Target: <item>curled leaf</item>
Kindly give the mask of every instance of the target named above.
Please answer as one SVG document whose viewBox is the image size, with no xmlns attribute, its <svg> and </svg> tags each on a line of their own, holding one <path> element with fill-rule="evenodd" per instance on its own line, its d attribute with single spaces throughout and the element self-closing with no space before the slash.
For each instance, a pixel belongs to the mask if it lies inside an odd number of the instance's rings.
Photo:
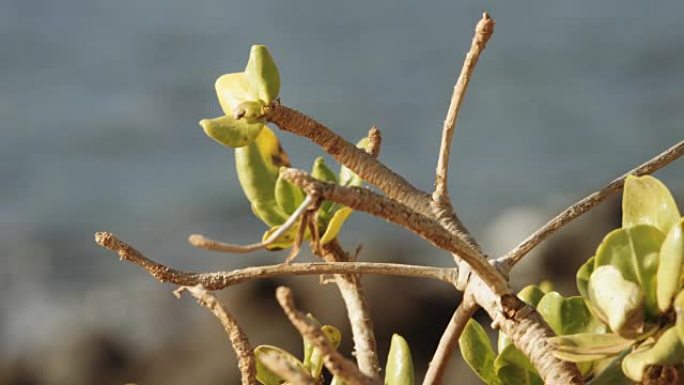
<svg viewBox="0 0 684 385">
<path fill-rule="evenodd" d="M 245 74 L 251 85 L 257 92 L 258 98 L 268 104 L 277 98 L 280 90 L 280 75 L 276 64 L 265 45 L 252 45 L 248 62 L 245 70 Z"/>
<path fill-rule="evenodd" d="M 393 334 L 387 360 L 384 385 L 414 385 L 414 369 L 410 349 L 408 344 L 404 338 L 397 334 Z"/>
<path fill-rule="evenodd" d="M 638 349 L 625 357 L 622 362 L 622 368 L 625 375 L 632 380 L 639 382 L 641 381 L 646 367 L 652 365 L 672 365 L 680 363 L 684 358 L 684 347 L 674 327 L 671 327 L 661 334 L 659 338 L 653 346 L 642 349 Z"/>
<path fill-rule="evenodd" d="M 225 146 L 236 148 L 245 146 L 256 138 L 264 126 L 262 122 L 249 123 L 244 119 L 235 119 L 231 114 L 217 118 L 200 120 L 199 124 L 203 129 L 206 135 Z"/>
<path fill-rule="evenodd" d="M 599 266 L 610 265 L 618 269 L 624 279 L 637 284 L 641 289 L 644 295 L 646 313 L 651 320 L 659 315 L 656 296 L 656 275 L 660 250 L 664 235 L 654 227 L 647 225 L 637 225 L 627 228 L 614 230 L 606 236 L 596 252 L 595 261 L 596 270 Z M 606 289 L 611 289 L 608 285 Z"/>
<path fill-rule="evenodd" d="M 658 267 L 657 272 L 657 295 L 658 309 L 664 312 L 669 309 L 676 294 L 682 288 L 684 268 L 684 218 L 671 227 L 664 240 L 661 247 Z"/>
<path fill-rule="evenodd" d="M 250 82 L 244 73 L 239 73 L 232 73 L 223 75 L 218 78 L 215 84 L 217 94 L 220 105 L 227 116 L 234 116 L 236 107 L 240 104 L 247 101 L 259 101 L 258 91 Z"/>
<path fill-rule="evenodd" d="M 281 385 L 285 380 L 272 371 L 262 362 L 261 357 L 266 355 L 275 354 L 280 358 L 288 362 L 289 366 L 301 373 L 305 377 L 310 377 L 309 373 L 301 362 L 295 357 L 288 352 L 277 347 L 269 345 L 261 345 L 254 349 L 254 353 L 256 360 L 256 377 L 259 382 L 264 385 Z"/>
<path fill-rule="evenodd" d="M 624 189 L 622 206 L 623 212 L 623 217 L 622 226 L 625 228 L 641 224 L 651 225 L 655 227 L 664 234 L 668 232 L 671 226 L 679 221 L 680 214 L 676 204 L 670 192 L 664 184 L 652 176 L 647 175 L 642 177 L 630 176 L 626 179 Z"/>
<path fill-rule="evenodd" d="M 347 219 L 353 211 L 350 207 L 343 207 L 337 210 L 336 210 L 332 217 L 328 223 L 326 230 L 321 238 L 320 243 L 323 245 L 335 239 L 340 231 L 342 226 Z"/>
<path fill-rule="evenodd" d="M 597 316 L 610 326 L 612 331 L 626 337 L 633 337 L 641 333 L 644 324 L 643 293 L 638 285 L 623 278 L 619 270 L 610 265 L 597 267 L 590 277 L 589 286 L 589 300 L 593 306 Z"/>
</svg>

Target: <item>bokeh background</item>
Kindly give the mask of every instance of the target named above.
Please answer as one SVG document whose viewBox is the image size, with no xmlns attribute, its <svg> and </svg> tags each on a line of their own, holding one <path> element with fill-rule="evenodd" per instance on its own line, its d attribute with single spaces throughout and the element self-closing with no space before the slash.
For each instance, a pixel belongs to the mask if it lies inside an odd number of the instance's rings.
<svg viewBox="0 0 684 385">
<path fill-rule="evenodd" d="M 234 355 L 216 320 L 189 299 L 175 300 L 169 287 L 93 244 L 94 231 L 113 231 L 151 257 L 179 268 L 204 271 L 279 262 L 284 252 L 231 256 L 194 250 L 184 241 L 191 231 L 230 241 L 252 242 L 260 238 L 264 226 L 252 216 L 235 178 L 232 152 L 206 138 L 196 121 L 220 114 L 212 85 L 219 75 L 243 69 L 251 44 L 267 44 L 279 65 L 283 81 L 281 100 L 329 125 L 350 140 L 357 140 L 375 123 L 384 133 L 382 160 L 422 188 L 431 189 L 441 123 L 476 20 L 486 8 L 497 21 L 496 32 L 477 69 L 460 117 L 452 158 L 450 188 L 461 216 L 491 255 L 501 254 L 559 210 L 652 156 L 684 137 L 684 2 L 673 0 L 654 3 L 639 1 L 372 1 L 64 0 L 4 0 L 0 2 L 0 292 L 0 384 L 237 384 Z M 365 278 L 383 358 L 392 331 L 405 335 L 413 347 L 418 374 L 422 373 L 446 322 L 459 299 L 456 292 L 442 284 L 408 279 Z M 241 320 L 255 344 L 272 343 L 299 352 L 299 338 L 278 310 L 272 295 L 277 284 L 293 285 L 302 307 L 349 333 L 335 286 L 320 286 L 314 277 L 247 283 L 221 294 Z M 615 198 L 552 238 L 512 276 L 516 287 L 545 278 L 555 279 L 566 294 L 572 294 L 574 271 L 591 253 L 604 233 L 619 222 L 619 198 Z M 450 256 L 433 249 L 407 231 L 358 213 L 347 224 L 340 240 L 348 250 L 363 244 L 361 259 L 450 266 Z M 320 151 L 304 139 L 280 135 L 295 165 L 307 169 Z M 680 160 L 658 174 L 680 198 L 684 195 L 684 163 Z M 476 383 L 469 370 L 454 359 L 447 384 Z M 348 340 L 341 349 L 352 350 Z"/>
</svg>

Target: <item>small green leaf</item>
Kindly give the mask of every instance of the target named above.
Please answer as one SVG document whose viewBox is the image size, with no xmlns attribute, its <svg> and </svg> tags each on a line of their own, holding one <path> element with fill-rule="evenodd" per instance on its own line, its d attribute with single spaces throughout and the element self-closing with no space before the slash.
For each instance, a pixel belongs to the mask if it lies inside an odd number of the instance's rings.
<svg viewBox="0 0 684 385">
<path fill-rule="evenodd" d="M 348 207 L 342 207 L 335 212 L 330 220 L 324 233 L 320 241 L 321 244 L 324 245 L 336 238 L 340 231 L 344 223 L 354 210 Z"/>
<path fill-rule="evenodd" d="M 626 337 L 633 337 L 641 333 L 644 324 L 643 293 L 638 285 L 623 278 L 622 274 L 613 266 L 598 266 L 591 276 L 589 283 L 589 300 L 593 306 L 597 317 L 609 325 L 612 331 Z"/>
<path fill-rule="evenodd" d="M 476 320 L 469 319 L 459 339 L 459 346 L 463 357 L 465 361 L 484 383 L 488 385 L 504 385 L 501 380 L 496 374 L 494 366 L 496 355 L 492 348 L 489 338 L 485 330 Z"/>
<path fill-rule="evenodd" d="M 275 198 L 279 206 L 286 214 L 290 215 L 297 209 L 304 199 L 304 192 L 298 187 L 288 181 L 279 174 L 275 186 Z"/>
<path fill-rule="evenodd" d="M 323 182 L 328 182 L 337 184 L 337 176 L 327 166 L 323 157 L 317 157 L 314 162 L 311 175 L 316 179 Z M 332 214 L 331 209 L 333 209 L 334 203 L 329 201 L 323 201 L 318 212 L 318 221 L 321 226 L 326 226 Z"/>
<path fill-rule="evenodd" d="M 264 126 L 263 122 L 249 123 L 244 119 L 236 119 L 232 116 L 227 115 L 222 117 L 211 119 L 203 119 L 198 123 L 203 129 L 207 136 L 213 139 L 217 142 L 225 146 L 236 148 L 245 146 L 254 140 L 261 131 Z"/>
<path fill-rule="evenodd" d="M 606 236 L 597 250 L 595 258 L 595 266 L 611 265 L 619 270 L 623 278 L 639 285 L 645 296 L 646 315 L 652 320 L 659 315 L 656 296 L 656 275 L 660 248 L 664 239 L 664 235 L 654 227 L 647 225 L 638 225 L 627 228 L 614 230 Z"/>
<path fill-rule="evenodd" d="M 613 359 L 604 367 L 598 373 L 592 380 L 587 383 L 587 385 L 628 385 L 633 384 L 631 380 L 627 379 L 622 370 L 621 365 L 622 359 L 629 353 L 626 351 Z"/>
<path fill-rule="evenodd" d="M 294 225 L 283 234 L 274 241 L 268 244 L 266 248 L 271 251 L 275 251 L 290 248 L 295 243 L 299 225 Z M 272 227 L 263 234 L 262 238 L 262 242 L 266 241 L 272 234 L 280 228 L 280 224 Z M 310 238 L 309 233 L 305 233 L 305 238 Z"/>
<path fill-rule="evenodd" d="M 304 358 L 303 363 L 307 370 L 311 370 L 311 358 L 313 353 L 314 347 L 310 340 L 304 337 L 303 340 L 303 348 Z M 315 326 L 322 327 L 320 323 L 311 313 L 307 313 L 307 318 L 314 323 Z"/>
<path fill-rule="evenodd" d="M 245 74 L 252 86 L 257 90 L 259 98 L 268 104 L 277 98 L 280 90 L 280 75 L 276 64 L 265 45 L 252 45 L 250 52 L 250 56 L 245 70 Z"/>
<path fill-rule="evenodd" d="M 350 187 L 356 186 L 357 187 L 362 185 L 363 181 L 359 176 L 345 166 L 343 164 L 340 168 L 339 177 L 339 183 L 341 186 Z M 358 143 L 357 141 L 356 147 L 363 150 L 368 151 L 370 145 L 370 141 L 368 137 L 363 137 Z"/>
<path fill-rule="evenodd" d="M 595 264 L 595 257 L 590 257 L 578 270 L 576 276 L 576 282 L 579 293 L 585 298 L 588 298 L 588 287 L 589 281 L 591 274 L 594 270 Z"/>
<path fill-rule="evenodd" d="M 625 375 L 629 378 L 640 383 L 645 367 L 652 365 L 670 365 L 679 364 L 684 358 L 684 347 L 674 327 L 671 327 L 661 334 L 659 338 L 653 346 L 643 349 L 638 349 L 625 357 L 622 362 L 622 368 Z"/>
<path fill-rule="evenodd" d="M 414 385 L 414 369 L 410 349 L 406 340 L 398 334 L 393 334 L 391 341 L 390 350 L 388 354 L 384 384 L 387 385 Z"/>
<path fill-rule="evenodd" d="M 537 306 L 537 310 L 547 323 L 552 329 L 556 335 L 566 335 L 580 333 L 598 333 L 605 332 L 605 325 L 593 316 L 582 297 L 578 296 L 565 298 L 556 292 L 549 292 L 540 300 Z"/>
<path fill-rule="evenodd" d="M 215 87 L 220 105 L 227 116 L 234 116 L 235 110 L 238 105 L 247 101 L 259 101 L 258 91 L 250 82 L 243 72 L 223 75 L 216 80 Z"/>
<path fill-rule="evenodd" d="M 676 294 L 682 287 L 683 280 L 684 250 L 684 217 L 670 229 L 662 244 L 660 252 L 659 263 L 657 271 L 657 296 L 658 308 L 663 312 L 669 309 Z"/>
<path fill-rule="evenodd" d="M 290 363 L 292 367 L 301 372 L 304 376 L 309 377 L 309 373 L 301 362 L 295 357 L 288 352 L 274 346 L 266 345 L 261 345 L 254 349 L 254 353 L 256 360 L 256 377 L 259 382 L 265 385 L 281 385 L 285 380 L 281 378 L 273 372 L 261 361 L 260 357 L 261 357 L 267 354 L 277 354 L 282 359 Z"/>
<path fill-rule="evenodd" d="M 278 176 L 279 167 L 287 164 L 287 156 L 282 149 L 276 136 L 268 127 L 264 126 L 256 138 L 247 145 L 236 149 L 235 154 L 236 169 L 239 181 L 245 195 L 251 204 L 252 209 L 256 216 L 270 226 L 280 225 L 285 222 L 288 216 L 278 205 L 275 196 L 275 186 Z"/>
<path fill-rule="evenodd" d="M 676 204 L 671 194 L 665 185 L 657 179 L 649 175 L 640 177 L 630 176 L 626 179 L 624 189 L 622 206 L 623 210 L 623 217 L 622 226 L 625 228 L 641 224 L 654 226 L 664 234 L 679 220 L 680 214 Z"/>
<path fill-rule="evenodd" d="M 494 362 L 494 366 L 496 374 L 504 385 L 543 385 L 543 381 L 526 356 L 511 344 L 504 348 L 496 358 Z"/>
<path fill-rule="evenodd" d="M 624 338 L 614 333 L 579 333 L 577 334 L 551 337 L 547 340 L 554 348 L 554 350 L 570 353 L 592 355 L 590 354 L 616 355 L 635 344 L 637 340 Z"/>
<path fill-rule="evenodd" d="M 310 362 L 311 363 L 309 368 L 311 373 L 312 377 L 317 378 L 319 377 L 322 371 L 323 365 L 323 356 L 318 348 L 314 348 L 311 355 Z M 324 325 L 321 329 L 324 334 L 329 342 L 336 348 L 339 346 L 341 339 L 341 335 L 340 331 L 336 327 L 329 325 Z"/>
</svg>

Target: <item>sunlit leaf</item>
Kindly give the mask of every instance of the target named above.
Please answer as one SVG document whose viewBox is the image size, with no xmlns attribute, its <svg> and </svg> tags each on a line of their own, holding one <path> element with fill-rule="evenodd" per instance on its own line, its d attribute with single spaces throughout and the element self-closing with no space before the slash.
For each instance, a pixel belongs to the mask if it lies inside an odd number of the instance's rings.
<svg viewBox="0 0 684 385">
<path fill-rule="evenodd" d="M 624 279 L 620 271 L 610 265 L 597 267 L 591 276 L 589 283 L 589 297 L 597 316 L 610 326 L 612 331 L 626 337 L 632 337 L 639 334 L 642 330 L 644 322 L 643 293 L 638 285 L 633 282 Z"/>
<path fill-rule="evenodd" d="M 314 347 L 310 340 L 303 336 L 303 352 L 304 358 L 303 363 L 307 370 L 311 370 L 311 358 L 313 353 Z M 320 323 L 311 313 L 307 313 L 307 318 L 314 323 L 315 326 L 322 327 Z"/>
<path fill-rule="evenodd" d="M 553 346 L 554 350 L 578 354 L 597 354 L 614 355 L 619 353 L 635 344 L 637 340 L 624 338 L 614 333 L 580 333 L 578 334 L 551 337 L 547 341 Z"/>
<path fill-rule="evenodd" d="M 321 238 L 320 243 L 323 245 L 328 243 L 336 238 L 342 227 L 344 223 L 354 210 L 348 207 L 343 207 L 334 212 L 332 217 L 328 223 L 326 230 Z"/>
<path fill-rule="evenodd" d="M 578 270 L 576 276 L 576 280 L 577 288 L 579 292 L 584 298 L 588 298 L 588 289 L 589 279 L 594 269 L 595 265 L 595 257 L 590 257 Z"/>
<path fill-rule="evenodd" d="M 265 45 L 252 45 L 248 62 L 245 70 L 245 74 L 252 87 L 257 90 L 258 98 L 262 100 L 268 104 L 277 98 L 280 90 L 280 75 L 276 64 Z"/>
<path fill-rule="evenodd" d="M 340 169 L 339 176 L 339 185 L 349 187 L 356 186 L 361 186 L 363 182 L 361 178 L 352 171 L 345 166 L 343 164 Z M 362 149 L 368 151 L 370 144 L 369 138 L 365 137 L 356 143 L 357 148 Z"/>
<path fill-rule="evenodd" d="M 580 333 L 598 333 L 606 331 L 605 325 L 593 316 L 586 304 L 583 298 L 578 296 L 565 298 L 556 292 L 549 292 L 541 299 L 537 305 L 537 310 L 554 332 L 557 335 L 564 335 Z"/>
<path fill-rule="evenodd" d="M 675 201 L 666 186 L 656 178 L 647 175 L 642 177 L 630 176 L 625 181 L 623 197 L 623 227 L 629 227 L 641 224 L 652 225 L 665 234 L 680 219 L 680 214 Z"/>
<path fill-rule="evenodd" d="M 496 373 L 494 366 L 496 355 L 492 348 L 489 338 L 485 330 L 476 320 L 469 319 L 459 339 L 459 345 L 461 353 L 465 361 L 484 383 L 488 385 L 504 385 Z"/>
<path fill-rule="evenodd" d="M 318 348 L 314 348 L 311 355 L 310 360 L 310 367 L 309 367 L 311 375 L 315 378 L 318 378 L 321 374 L 323 366 L 323 356 Z M 333 347 L 337 348 L 339 346 L 341 339 L 341 335 L 340 331 L 336 327 L 329 325 L 324 325 L 321 329 L 326 338 L 330 343 Z"/>
<path fill-rule="evenodd" d="M 642 380 L 644 370 L 647 366 L 656 364 L 663 365 L 672 365 L 680 363 L 684 358 L 684 347 L 674 327 L 671 327 L 661 334 L 659 338 L 653 346 L 645 349 L 638 349 L 625 357 L 622 362 L 622 369 L 626 376 L 631 379 L 638 382 Z"/>
<path fill-rule="evenodd" d="M 494 369 L 497 376 L 504 385 L 543 385 L 543 381 L 526 356 L 511 344 L 503 347 L 503 349 L 494 361 Z"/>
<path fill-rule="evenodd" d="M 619 270 L 623 278 L 639 285 L 645 296 L 646 313 L 650 319 L 655 318 L 658 314 L 656 291 L 656 275 L 660 248 L 664 239 L 664 235 L 654 227 L 647 225 L 638 225 L 613 231 L 606 236 L 596 252 L 595 261 L 596 268 L 605 265 L 611 265 Z M 605 290 L 611 290 L 608 285 Z"/>
<path fill-rule="evenodd" d="M 249 123 L 244 119 L 236 119 L 230 115 L 224 116 L 212 119 L 202 119 L 199 123 L 206 135 L 225 146 L 236 148 L 245 146 L 256 138 L 264 126 L 263 122 Z"/>
<path fill-rule="evenodd" d="M 681 220 L 671 227 L 661 246 L 658 269 L 657 270 L 657 300 L 659 309 L 664 312 L 670 308 L 673 298 L 682 287 L 682 282 L 684 259 L 684 219 Z"/>
<path fill-rule="evenodd" d="M 674 301 L 674 308 L 676 316 L 676 330 L 683 344 L 684 342 L 684 290 L 679 292 Z"/>
<path fill-rule="evenodd" d="M 215 87 L 220 105 L 227 116 L 234 116 L 235 108 L 240 104 L 246 101 L 259 101 L 258 91 L 250 82 L 242 71 L 238 73 L 232 73 L 223 75 L 216 80 Z"/>
<path fill-rule="evenodd" d="M 405 339 L 397 334 L 393 334 L 391 341 L 390 350 L 388 354 L 387 363 L 385 373 L 384 385 L 414 385 L 414 372 L 413 363 L 409 346 Z"/>
<path fill-rule="evenodd" d="M 261 360 L 261 357 L 268 354 L 275 354 L 289 363 L 291 367 L 308 377 L 309 373 L 301 362 L 295 357 L 288 352 L 274 346 L 266 345 L 261 345 L 255 348 L 254 353 L 256 360 L 256 377 L 259 382 L 265 385 L 281 385 L 285 380 L 280 377 L 269 369 Z"/>
<path fill-rule="evenodd" d="M 298 187 L 288 181 L 279 174 L 275 186 L 275 198 L 280 208 L 288 215 L 293 213 L 304 200 L 304 192 Z"/>
</svg>

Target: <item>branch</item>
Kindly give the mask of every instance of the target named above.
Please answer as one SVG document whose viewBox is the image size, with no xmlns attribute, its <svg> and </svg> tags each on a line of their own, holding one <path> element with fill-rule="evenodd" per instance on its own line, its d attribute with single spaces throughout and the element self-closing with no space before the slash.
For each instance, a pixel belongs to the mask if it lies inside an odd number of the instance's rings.
<svg viewBox="0 0 684 385">
<path fill-rule="evenodd" d="M 281 130 L 293 133 L 308 138 L 318 145 L 338 162 L 351 170 L 364 180 L 376 186 L 389 197 L 417 212 L 427 215 L 431 215 L 430 200 L 428 194 L 418 189 L 374 157 L 343 138 L 322 124 L 298 111 L 289 108 L 276 102 L 270 106 L 266 118 L 270 122 L 278 126 Z"/>
<path fill-rule="evenodd" d="M 316 385 L 316 380 L 292 365 L 294 364 L 275 352 L 271 351 L 269 352 L 265 352 L 260 355 L 260 360 L 266 367 L 288 383 L 296 385 Z"/>
<path fill-rule="evenodd" d="M 472 41 L 470 49 L 466 56 L 462 69 L 455 85 L 447 115 L 444 123 L 436 171 L 435 188 L 432 198 L 437 204 L 449 206 L 449 199 L 447 182 L 450 151 L 453 136 L 459 112 L 472 75 L 479 58 L 493 32 L 495 21 L 485 12 L 475 28 L 475 34 Z"/>
<path fill-rule="evenodd" d="M 184 286 L 173 292 L 178 298 L 183 291 L 188 291 L 191 295 L 197 299 L 199 304 L 212 312 L 219 320 L 224 329 L 228 335 L 238 359 L 238 365 L 241 375 L 242 385 L 252 385 L 256 384 L 256 366 L 255 359 L 252 347 L 246 335 L 237 322 L 234 316 L 229 312 L 225 308 L 220 302 L 201 285 L 194 286 Z"/>
<path fill-rule="evenodd" d="M 376 341 L 369 309 L 365 298 L 360 280 L 360 276 L 351 274 L 335 275 L 335 280 L 346 307 L 353 337 L 355 354 L 358 366 L 361 372 L 367 376 L 379 379 L 380 366 L 378 361 Z M 353 260 L 342 248 L 337 240 L 333 241 L 321 246 L 321 257 L 327 262 L 347 262 Z"/>
<path fill-rule="evenodd" d="M 498 271 L 491 265 L 476 251 L 471 248 L 462 240 L 444 228 L 433 219 L 413 211 L 391 199 L 379 195 L 368 189 L 356 187 L 346 187 L 319 181 L 304 172 L 299 170 L 282 168 L 281 175 L 287 180 L 303 189 L 308 194 L 318 194 L 322 199 L 340 203 L 355 210 L 366 212 L 397 224 L 412 231 L 434 245 L 457 255 L 470 265 L 473 271 L 480 276 L 490 285 L 495 292 L 502 294 L 509 291 L 507 283 Z"/>
<path fill-rule="evenodd" d="M 624 185 L 625 178 L 630 175 L 641 175 L 650 174 L 670 163 L 684 154 L 684 139 L 655 157 L 622 175 L 599 190 L 589 195 L 571 206 L 549 221 L 503 257 L 499 259 L 502 268 L 508 271 L 528 253 L 543 241 L 562 227 L 591 209 L 615 193 L 621 190 Z"/>
<path fill-rule="evenodd" d="M 341 355 L 330 343 L 320 328 L 313 323 L 307 316 L 296 308 L 291 289 L 280 286 L 276 292 L 276 297 L 283 310 L 291 322 L 303 337 L 310 341 L 322 354 L 324 358 L 324 364 L 331 373 L 343 380 L 350 385 L 379 385 L 380 381 L 362 374 L 354 363 Z"/>
<path fill-rule="evenodd" d="M 367 151 L 372 157 L 377 158 L 380 152 L 382 141 L 381 131 L 375 126 L 372 126 L 368 133 L 368 138 L 370 143 Z"/>
<path fill-rule="evenodd" d="M 441 384 L 445 370 L 448 364 L 454 349 L 469 319 L 472 317 L 479 307 L 474 301 L 470 295 L 464 295 L 463 300 L 458 306 L 441 337 L 437 348 L 430 363 L 422 384 L 425 385 L 437 385 Z"/>
<path fill-rule="evenodd" d="M 161 282 L 167 282 L 181 286 L 195 286 L 200 284 L 210 291 L 221 289 L 250 280 L 289 275 L 355 274 L 370 274 L 434 279 L 446 282 L 455 286 L 458 276 L 458 268 L 444 268 L 410 265 L 382 263 L 343 262 L 337 263 L 311 263 L 283 264 L 251 267 L 230 271 L 223 271 L 208 273 L 197 273 L 180 271 L 148 259 L 135 249 L 117 238 L 113 234 L 106 232 L 101 232 L 94 235 L 97 244 L 119 254 L 120 259 L 131 262 L 143 268 L 151 275 Z"/>
<path fill-rule="evenodd" d="M 299 206 L 281 226 L 266 239 L 258 243 L 247 245 L 240 245 L 221 242 L 207 238 L 200 234 L 191 234 L 188 239 L 188 242 L 195 247 L 213 251 L 236 253 L 248 253 L 262 249 L 273 243 L 290 229 L 297 221 L 307 209 L 311 203 L 316 200 L 308 194 Z"/>
</svg>

